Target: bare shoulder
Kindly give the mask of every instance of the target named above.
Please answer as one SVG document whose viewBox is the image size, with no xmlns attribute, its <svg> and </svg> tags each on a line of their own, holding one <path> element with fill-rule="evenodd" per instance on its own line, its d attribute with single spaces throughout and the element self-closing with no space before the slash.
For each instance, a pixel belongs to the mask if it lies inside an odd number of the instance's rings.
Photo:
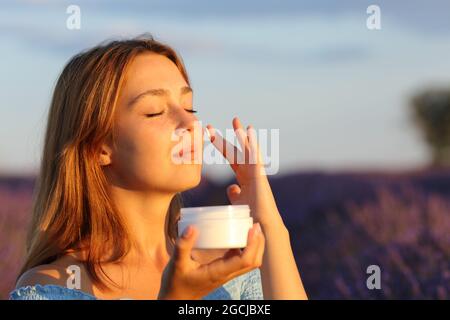
<svg viewBox="0 0 450 320">
<path fill-rule="evenodd" d="M 28 270 L 20 276 L 16 284 L 16 288 L 27 286 L 40 284 L 41 285 L 52 284 L 64 286 L 67 276 L 64 269 L 58 266 L 50 264 L 43 264 L 45 265 L 40 265 Z"/>
<path fill-rule="evenodd" d="M 55 285 L 66 286 L 67 280 L 69 276 L 68 267 L 74 264 L 78 264 L 76 258 L 65 256 L 49 264 L 45 264 L 34 267 L 28 270 L 20 276 L 16 284 L 16 288 L 21 288 L 19 287 L 38 285 L 36 284 L 45 285 L 51 284 Z"/>
</svg>

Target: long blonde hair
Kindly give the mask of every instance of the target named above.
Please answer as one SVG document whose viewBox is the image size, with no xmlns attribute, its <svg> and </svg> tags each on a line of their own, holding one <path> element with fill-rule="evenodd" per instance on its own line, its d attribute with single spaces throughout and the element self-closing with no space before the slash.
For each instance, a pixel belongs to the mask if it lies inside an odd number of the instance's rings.
<svg viewBox="0 0 450 320">
<path fill-rule="evenodd" d="M 103 289 L 109 289 L 103 276 L 110 280 L 102 268 L 100 264 L 109 244 L 114 243 L 114 253 L 107 262 L 116 262 L 126 255 L 130 247 L 130 242 L 125 226 L 107 192 L 107 181 L 102 168 L 97 160 L 101 144 L 107 139 L 114 141 L 113 119 L 117 102 L 127 67 L 138 53 L 151 52 L 163 55 L 175 63 L 185 80 L 189 84 L 188 76 L 182 60 L 172 48 L 156 40 L 151 35 L 145 34 L 132 39 L 109 41 L 73 56 L 64 68 L 57 81 L 50 106 L 40 170 L 34 194 L 31 225 L 28 232 L 26 244 L 27 253 L 24 263 L 19 273 L 18 278 L 26 271 L 38 265 L 51 263 L 65 254 L 68 250 L 79 249 L 87 249 L 88 254 L 84 263 L 93 283 Z M 169 206 L 167 234 L 173 244 L 177 236 L 176 224 L 182 203 L 181 194 L 176 194 Z"/>
</svg>

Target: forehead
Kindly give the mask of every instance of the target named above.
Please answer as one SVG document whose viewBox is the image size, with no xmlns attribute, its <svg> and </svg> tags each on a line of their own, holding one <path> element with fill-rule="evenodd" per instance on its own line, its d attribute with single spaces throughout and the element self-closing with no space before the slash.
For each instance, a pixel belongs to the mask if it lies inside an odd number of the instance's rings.
<svg viewBox="0 0 450 320">
<path fill-rule="evenodd" d="M 124 91 L 131 93 L 136 93 L 143 90 L 162 88 L 178 92 L 179 88 L 187 85 L 187 83 L 176 65 L 169 59 L 165 56 L 153 53 L 143 53 L 136 56 L 131 62 L 126 70 L 125 81 L 123 88 Z"/>
</svg>

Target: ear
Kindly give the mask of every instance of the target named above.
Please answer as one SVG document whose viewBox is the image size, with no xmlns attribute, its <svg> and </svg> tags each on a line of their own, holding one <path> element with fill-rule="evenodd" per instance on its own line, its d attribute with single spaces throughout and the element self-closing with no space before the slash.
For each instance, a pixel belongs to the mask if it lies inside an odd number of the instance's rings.
<svg viewBox="0 0 450 320">
<path fill-rule="evenodd" d="M 99 164 L 102 166 L 107 166 L 111 164 L 112 160 L 112 149 L 108 144 L 104 143 L 103 143 L 100 149 L 99 160 Z"/>
</svg>

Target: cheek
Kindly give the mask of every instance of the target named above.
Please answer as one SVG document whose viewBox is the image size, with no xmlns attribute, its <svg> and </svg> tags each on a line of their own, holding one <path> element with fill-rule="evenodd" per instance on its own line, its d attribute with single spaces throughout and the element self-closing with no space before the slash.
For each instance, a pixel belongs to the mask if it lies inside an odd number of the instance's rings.
<svg viewBox="0 0 450 320">
<path fill-rule="evenodd" d="M 136 156 L 139 157 L 146 166 L 154 166 L 159 167 L 164 166 L 169 159 L 170 143 L 170 133 L 167 127 L 161 127 L 155 125 L 151 127 L 148 125 L 146 126 L 141 126 L 134 136 L 132 143 L 134 144 L 136 152 Z"/>
<path fill-rule="evenodd" d="M 162 166 L 165 166 L 169 163 L 170 141 L 171 136 L 167 126 L 150 125 L 145 123 L 135 123 L 131 126 L 123 127 L 119 128 L 117 148 L 116 152 L 117 156 L 117 161 L 122 164 L 119 166 L 126 168 L 130 171 L 136 171 L 142 173 L 151 171 L 160 170 Z"/>
</svg>

